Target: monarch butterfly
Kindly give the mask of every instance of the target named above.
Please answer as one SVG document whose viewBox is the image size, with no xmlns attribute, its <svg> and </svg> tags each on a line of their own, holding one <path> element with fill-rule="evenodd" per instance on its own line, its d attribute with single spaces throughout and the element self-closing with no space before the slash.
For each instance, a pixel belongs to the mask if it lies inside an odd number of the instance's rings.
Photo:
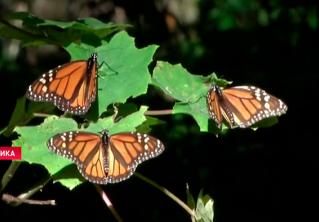
<svg viewBox="0 0 319 222">
<path fill-rule="evenodd" d="M 79 115 L 85 114 L 91 106 L 91 103 L 95 101 L 97 84 L 96 78 L 97 74 L 97 54 L 94 52 L 88 60 L 79 60 L 70 62 L 50 70 L 32 83 L 29 87 L 26 93 L 26 97 L 32 101 L 43 102 L 51 102 L 61 110 L 74 114 Z"/>
<path fill-rule="evenodd" d="M 133 174 L 136 168 L 140 163 L 157 156 L 164 151 L 164 146 L 161 141 L 149 135 L 136 132 L 134 133 L 120 133 L 109 136 L 107 131 L 104 130 L 98 134 L 87 132 L 71 131 L 58 134 L 49 139 L 47 143 L 49 150 L 54 152 L 71 160 L 77 164 L 78 169 L 85 179 L 91 182 L 100 184 L 115 183 L 119 182 L 128 178 Z"/>
<path fill-rule="evenodd" d="M 265 118 L 276 116 L 279 116 L 285 113 L 288 109 L 285 103 L 281 100 L 269 94 L 265 91 L 261 89 L 254 86 L 237 86 L 221 90 L 223 89 L 215 85 L 210 88 L 207 96 L 207 100 L 208 110 L 211 117 L 217 124 L 220 129 L 222 122 L 224 118 L 231 128 L 238 126 L 241 128 L 246 128 Z"/>
</svg>

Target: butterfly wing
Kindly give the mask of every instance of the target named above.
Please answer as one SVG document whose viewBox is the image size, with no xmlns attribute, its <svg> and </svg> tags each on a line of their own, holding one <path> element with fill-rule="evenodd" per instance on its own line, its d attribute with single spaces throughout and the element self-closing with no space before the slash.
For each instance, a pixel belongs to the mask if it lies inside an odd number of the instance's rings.
<svg viewBox="0 0 319 222">
<path fill-rule="evenodd" d="M 213 86 L 209 91 L 207 97 L 207 103 L 209 114 L 213 120 L 217 123 L 218 129 L 221 126 L 223 119 L 222 111 L 220 105 L 220 98 L 221 98 L 219 94 L 221 93 L 219 88 L 216 87 L 218 86 Z"/>
<path fill-rule="evenodd" d="M 44 74 L 30 85 L 26 93 L 26 97 L 32 101 L 51 102 L 61 110 L 72 113 L 72 114 L 81 115 L 87 112 L 96 97 L 96 91 L 97 85 L 96 81 L 97 63 L 97 55 L 93 54 L 88 60 L 79 60 L 68 63 L 51 70 Z"/>
<path fill-rule="evenodd" d="M 106 156 L 106 148 L 102 143 L 100 135 L 92 133 L 84 132 L 69 131 L 64 133 L 58 134 L 51 138 L 49 140 L 47 144 L 49 149 L 54 152 L 75 162 L 81 174 L 89 181 L 94 183 L 103 184 L 107 184 L 107 175 L 105 170 L 105 166 L 107 161 Z"/>
<path fill-rule="evenodd" d="M 223 90 L 223 105 L 221 106 L 222 112 L 227 122 L 228 122 L 232 125 L 227 118 L 229 119 L 229 114 L 226 119 L 227 113 L 231 112 L 232 115 L 231 120 L 233 120 L 235 124 L 242 128 L 246 128 L 250 126 L 263 119 L 275 116 L 279 116 L 287 112 L 287 107 L 285 103 L 281 100 L 261 89 L 254 86 L 238 86 L 230 88 Z"/>
<path fill-rule="evenodd" d="M 157 156 L 164 151 L 164 147 L 163 143 L 159 140 L 153 137 L 146 134 L 140 133 L 121 133 L 110 136 L 109 140 L 108 155 L 108 163 L 106 167 L 108 174 L 108 183 L 114 183 L 119 182 L 126 179 L 132 175 L 139 164 L 149 159 Z"/>
</svg>

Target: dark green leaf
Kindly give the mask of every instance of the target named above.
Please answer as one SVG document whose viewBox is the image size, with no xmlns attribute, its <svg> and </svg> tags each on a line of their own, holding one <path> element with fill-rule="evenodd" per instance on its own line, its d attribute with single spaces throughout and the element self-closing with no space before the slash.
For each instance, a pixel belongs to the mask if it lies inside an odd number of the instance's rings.
<svg viewBox="0 0 319 222">
<path fill-rule="evenodd" d="M 99 72 L 98 94 L 99 104 L 99 115 L 106 111 L 107 107 L 111 104 L 116 103 L 124 103 L 128 98 L 132 97 L 134 98 L 147 92 L 148 85 L 151 81 L 151 77 L 148 70 L 148 66 L 152 60 L 152 58 L 157 46 L 153 45 L 141 49 L 137 49 L 134 43 L 134 39 L 125 32 L 120 32 L 113 37 L 109 43 L 103 41 L 102 46 L 95 48 L 84 44 L 80 45 L 72 44 L 66 49 L 71 55 L 72 59 L 80 59 L 87 58 L 94 52 L 98 52 L 98 60 L 100 65 Z"/>
<path fill-rule="evenodd" d="M 217 78 L 216 74 L 214 73 L 206 77 L 191 74 L 185 69 L 180 65 L 172 65 L 168 63 L 164 62 L 158 62 L 154 70 L 153 79 L 153 84 L 157 86 L 162 89 L 165 93 L 177 100 L 182 101 L 175 103 L 173 110 L 173 114 L 182 113 L 191 115 L 196 121 L 201 131 L 207 132 L 210 128 L 209 129 L 209 124 L 211 120 L 208 114 L 208 110 L 206 101 L 206 97 L 208 90 L 211 86 L 211 84 L 221 84 L 223 85 L 228 83 L 227 81 Z M 217 127 L 213 132 L 217 133 Z"/>
<path fill-rule="evenodd" d="M 163 124 L 167 123 L 157 118 L 151 117 L 146 117 L 146 121 L 137 128 L 137 131 L 141 132 L 146 133 L 150 132 L 152 127 L 153 126 L 161 124 Z"/>
<path fill-rule="evenodd" d="M 103 23 L 103 22 L 93 18 L 86 18 L 68 22 L 63 21 L 47 20 L 41 19 L 27 13 L 16 12 L 18 13 L 10 13 L 4 16 L 5 20 L 0 21 L 0 36 L 7 38 L 20 39 L 24 45 L 30 45 L 53 44 L 64 46 L 68 45 L 72 42 L 85 42 L 90 43 L 96 46 L 100 46 L 100 40 L 109 36 L 114 33 L 129 26 L 127 25 L 121 25 L 109 23 Z M 11 20 L 20 20 L 24 23 L 22 27 L 17 27 L 8 22 Z"/>
<path fill-rule="evenodd" d="M 16 132 L 21 135 L 19 138 L 13 141 L 13 146 L 22 146 L 22 160 L 31 163 L 35 163 L 44 165 L 48 170 L 48 172 L 52 175 L 58 172 L 58 171 L 71 163 L 70 161 L 53 153 L 49 151 L 46 144 L 50 137 L 54 136 L 55 134 L 60 133 L 64 131 L 77 130 L 77 123 L 72 119 L 60 118 L 53 116 L 46 119 L 41 125 L 33 127 L 32 126 L 18 127 L 14 128 Z M 72 188 L 78 184 L 78 179 L 72 179 L 65 181 L 61 181 L 66 187 Z"/>
<path fill-rule="evenodd" d="M 17 99 L 15 108 L 12 114 L 8 125 L 5 131 L 4 130 L 4 135 L 6 136 L 10 136 L 11 133 L 15 126 L 16 126 L 23 123 L 24 122 L 25 114 L 25 104 L 26 100 L 25 97 L 20 97 L 22 98 Z"/>
<path fill-rule="evenodd" d="M 210 77 L 206 77 L 194 75 L 191 74 L 184 68 L 179 64 L 177 65 L 172 65 L 166 62 L 158 61 L 154 70 L 153 79 L 153 84 L 157 86 L 163 90 L 166 94 L 172 97 L 177 100 L 184 102 L 195 102 L 201 97 L 206 96 L 209 87 L 204 84 L 209 80 Z"/>
<path fill-rule="evenodd" d="M 187 183 L 186 192 L 187 200 L 187 204 L 191 209 L 195 209 L 196 205 L 195 199 L 194 198 L 189 189 L 189 187 Z"/>
<path fill-rule="evenodd" d="M 173 108 L 173 112 L 174 114 L 181 113 L 188 114 L 192 116 L 196 121 L 199 127 L 201 132 L 207 132 L 209 129 L 209 122 L 212 121 L 209 116 L 207 108 L 206 99 L 205 97 L 201 97 L 198 101 L 199 102 L 191 103 L 176 103 Z"/>
</svg>

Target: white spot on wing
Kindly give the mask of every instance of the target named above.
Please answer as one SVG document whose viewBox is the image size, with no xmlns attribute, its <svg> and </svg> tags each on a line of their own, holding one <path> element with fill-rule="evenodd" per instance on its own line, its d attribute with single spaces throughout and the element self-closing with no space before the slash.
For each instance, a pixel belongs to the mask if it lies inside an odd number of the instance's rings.
<svg viewBox="0 0 319 222">
<path fill-rule="evenodd" d="M 264 107 L 269 110 L 270 110 L 270 106 L 268 102 L 264 104 Z"/>
<path fill-rule="evenodd" d="M 43 93 L 44 92 L 47 92 L 47 86 L 44 85 L 42 88 Z"/>
<path fill-rule="evenodd" d="M 270 98 L 269 94 L 268 96 L 267 94 L 264 98 L 265 103 L 266 102 L 269 102 Z"/>
</svg>

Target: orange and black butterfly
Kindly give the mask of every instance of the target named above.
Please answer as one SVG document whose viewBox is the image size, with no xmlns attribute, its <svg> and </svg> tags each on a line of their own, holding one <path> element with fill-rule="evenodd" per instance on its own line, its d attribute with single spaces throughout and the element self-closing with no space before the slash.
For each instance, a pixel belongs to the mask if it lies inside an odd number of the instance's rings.
<svg viewBox="0 0 319 222">
<path fill-rule="evenodd" d="M 254 86 L 237 86 L 225 89 L 222 89 L 215 85 L 210 88 L 207 97 L 207 102 L 209 113 L 211 117 L 216 123 L 220 129 L 222 122 L 224 118 L 231 128 L 237 126 L 241 128 L 246 128 L 252 125 L 261 120 L 271 117 L 275 116 L 279 116 L 285 113 L 288 109 L 285 103 L 281 100 L 269 94 L 265 91 L 261 89 Z"/>
<path fill-rule="evenodd" d="M 108 136 L 108 131 L 104 130 L 99 134 L 87 132 L 71 131 L 58 134 L 48 140 L 47 144 L 49 149 L 50 150 L 75 162 L 80 172 L 88 181 L 99 184 L 116 183 L 128 178 L 134 173 L 136 168 L 140 163 L 157 156 L 164 151 L 164 144 L 159 140 L 146 134 L 136 132 L 134 133 L 120 133 Z"/>
<path fill-rule="evenodd" d="M 81 60 L 73 61 L 57 67 L 45 73 L 30 85 L 26 93 L 26 97 L 32 101 L 43 102 L 51 102 L 61 110 L 67 112 L 78 115 L 81 115 L 86 113 L 90 107 L 92 102 L 94 102 L 96 97 L 97 81 L 97 54 L 95 53 L 87 60 Z"/>
</svg>

